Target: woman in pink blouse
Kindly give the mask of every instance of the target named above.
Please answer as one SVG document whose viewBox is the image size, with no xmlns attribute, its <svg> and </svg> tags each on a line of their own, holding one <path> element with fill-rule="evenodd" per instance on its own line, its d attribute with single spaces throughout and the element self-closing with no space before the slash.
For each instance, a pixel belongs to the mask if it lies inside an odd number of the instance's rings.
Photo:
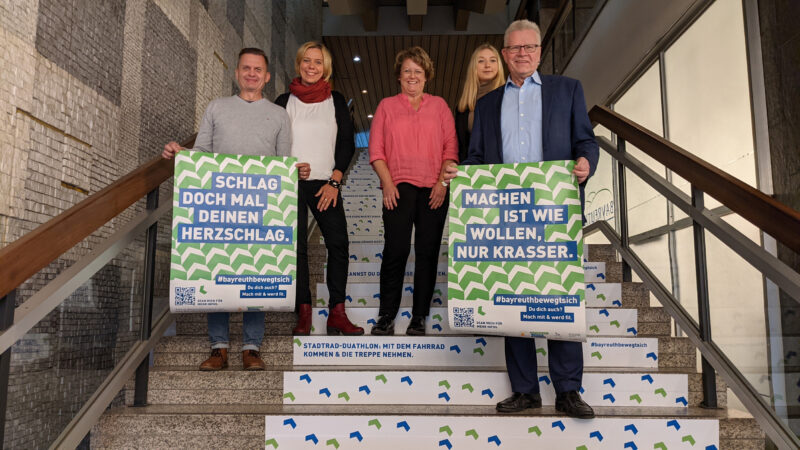
<svg viewBox="0 0 800 450">
<path fill-rule="evenodd" d="M 380 302 L 379 319 L 370 332 L 375 335 L 394 335 L 394 319 L 399 309 L 406 264 L 410 249 L 412 226 L 415 230 L 415 266 L 412 319 L 406 331 L 407 335 L 425 335 L 425 320 L 429 313 L 435 282 L 441 238 L 448 207 L 448 183 L 443 180 L 444 167 L 457 162 L 457 143 L 453 117 L 444 99 L 424 93 L 425 83 L 434 77 L 433 63 L 421 47 L 413 47 L 397 53 L 394 70 L 401 88 L 401 94 L 383 99 L 375 112 L 370 131 L 369 148 L 370 162 L 381 181 L 383 196 L 384 247 L 380 278 Z"/>
</svg>

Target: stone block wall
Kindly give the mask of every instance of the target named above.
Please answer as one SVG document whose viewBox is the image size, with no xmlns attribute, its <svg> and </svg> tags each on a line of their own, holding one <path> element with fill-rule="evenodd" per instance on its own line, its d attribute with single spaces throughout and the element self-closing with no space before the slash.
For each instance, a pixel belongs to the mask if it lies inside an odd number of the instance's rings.
<svg viewBox="0 0 800 450">
<path fill-rule="evenodd" d="M 265 91 L 270 100 L 285 90 L 293 74 L 294 49 L 303 41 L 322 38 L 322 12 L 318 0 L 11 0 L 0 2 L 0 248 L 12 242 L 159 154 L 167 140 L 184 140 L 195 132 L 208 101 L 236 92 L 234 73 L 238 51 L 244 46 L 262 47 L 269 55 L 272 78 Z M 138 337 L 141 311 L 143 235 L 61 304 L 12 348 L 12 363 L 4 444 L 6 448 L 47 448 Z M 19 305 L 143 209 L 140 201 L 27 281 L 16 291 Z M 170 217 L 164 218 L 159 225 L 156 300 L 158 309 L 165 307 L 168 281 Z M 171 199 L 171 183 L 165 183 L 160 192 L 161 202 Z"/>
</svg>

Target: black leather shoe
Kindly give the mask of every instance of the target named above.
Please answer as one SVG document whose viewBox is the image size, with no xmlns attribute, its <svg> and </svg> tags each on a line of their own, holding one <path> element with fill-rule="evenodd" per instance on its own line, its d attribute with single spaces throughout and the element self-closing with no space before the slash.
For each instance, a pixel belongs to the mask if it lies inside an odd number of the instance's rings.
<svg viewBox="0 0 800 450">
<path fill-rule="evenodd" d="M 496 409 L 498 412 L 509 413 L 522 411 L 529 408 L 539 408 L 542 406 L 541 397 L 539 393 L 530 394 L 514 392 L 512 396 L 501 401 L 496 405 Z"/>
<path fill-rule="evenodd" d="M 413 316 L 406 330 L 406 334 L 412 336 L 424 336 L 426 333 L 425 320 L 425 316 Z"/>
<path fill-rule="evenodd" d="M 379 318 L 377 323 L 372 327 L 371 332 L 372 335 L 394 335 L 394 326 L 393 319 L 387 315 L 383 315 L 379 317 Z"/>
<path fill-rule="evenodd" d="M 557 394 L 555 406 L 557 411 L 564 412 L 567 416 L 575 418 L 588 419 L 596 417 L 593 410 L 585 401 L 584 402 L 577 391 L 568 391 L 568 392 Z"/>
</svg>

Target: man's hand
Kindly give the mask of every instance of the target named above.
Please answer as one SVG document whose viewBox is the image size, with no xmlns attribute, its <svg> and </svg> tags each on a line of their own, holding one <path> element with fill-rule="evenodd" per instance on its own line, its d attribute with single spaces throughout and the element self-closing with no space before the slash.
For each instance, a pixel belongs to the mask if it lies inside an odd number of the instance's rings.
<svg viewBox="0 0 800 450">
<path fill-rule="evenodd" d="M 310 163 L 301 162 L 300 163 L 296 163 L 295 167 L 298 169 L 298 176 L 299 180 L 307 180 L 310 175 Z"/>
<path fill-rule="evenodd" d="M 579 157 L 577 160 L 572 172 L 577 178 L 579 184 L 583 183 L 588 177 L 590 173 L 590 165 L 588 161 L 585 157 Z"/>
<path fill-rule="evenodd" d="M 176 142 L 172 141 L 165 145 L 161 156 L 165 159 L 173 159 L 174 155 L 185 149 Z"/>
</svg>

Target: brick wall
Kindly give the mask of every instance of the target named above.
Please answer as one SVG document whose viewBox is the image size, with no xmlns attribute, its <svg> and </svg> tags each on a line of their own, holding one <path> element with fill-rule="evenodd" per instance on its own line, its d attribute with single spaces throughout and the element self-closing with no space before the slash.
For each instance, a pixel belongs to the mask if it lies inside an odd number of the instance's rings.
<svg viewBox="0 0 800 450">
<path fill-rule="evenodd" d="M 317 1 L 257 0 L 15 0 L 0 2 L 0 228 L 1 248 L 111 183 L 159 153 L 165 141 L 187 139 L 195 130 L 209 101 L 235 92 L 233 74 L 239 49 L 244 46 L 263 47 L 270 57 L 272 77 L 265 94 L 271 99 L 285 90 L 292 75 L 294 52 L 300 42 L 321 38 L 321 10 Z M 47 448 L 137 338 L 140 322 L 143 245 L 142 235 L 53 311 L 12 348 L 12 363 L 4 446 L 8 448 Z M 140 201 L 19 287 L 16 301 L 21 304 L 144 208 Z M 165 308 L 168 284 L 170 216 L 160 221 L 156 279 L 156 308 Z M 160 197 L 162 201 L 171 198 L 171 183 L 164 183 Z"/>
</svg>

